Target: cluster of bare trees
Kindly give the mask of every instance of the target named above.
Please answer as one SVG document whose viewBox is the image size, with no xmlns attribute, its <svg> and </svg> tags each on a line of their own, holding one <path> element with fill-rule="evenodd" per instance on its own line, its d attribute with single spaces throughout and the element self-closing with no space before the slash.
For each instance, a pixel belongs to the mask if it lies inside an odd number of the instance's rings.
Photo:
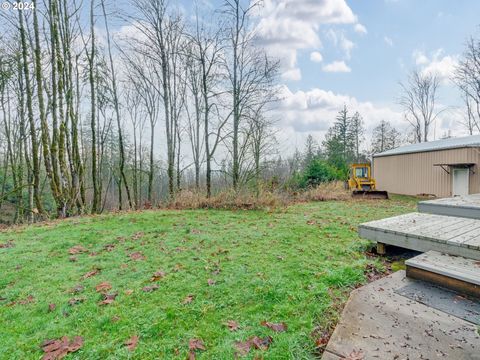
<svg viewBox="0 0 480 360">
<path fill-rule="evenodd" d="M 272 144 L 272 120 L 267 112 L 277 96 L 275 83 L 278 64 L 257 47 L 250 16 L 259 3 L 254 1 L 224 0 L 218 9 L 195 9 L 188 17 L 164 0 L 136 0 L 127 5 L 128 11 L 118 11 L 113 3 L 97 0 L 86 2 L 49 0 L 45 2 L 35 1 L 33 9 L 2 14 L 6 30 L 0 36 L 0 206 L 14 206 L 14 221 L 32 220 L 53 214 L 60 217 L 89 212 L 96 213 L 108 208 L 135 208 L 154 205 L 163 199 L 172 199 L 183 187 L 192 186 L 210 196 L 216 185 L 232 186 L 237 190 L 247 184 L 258 184 L 262 163 Z"/>
<path fill-rule="evenodd" d="M 402 93 L 399 103 L 403 107 L 405 120 L 411 125 L 413 138 L 412 142 L 422 142 L 429 141 L 431 130 L 440 114 L 449 108 L 439 109 L 437 101 L 440 82 L 439 76 L 434 73 L 422 71 L 416 69 L 411 72 L 406 82 L 400 84 Z M 463 120 L 460 122 L 470 135 L 480 132 L 480 39 L 471 36 L 466 42 L 464 51 L 457 65 L 454 73 L 450 80 L 458 87 L 464 103 Z"/>
</svg>

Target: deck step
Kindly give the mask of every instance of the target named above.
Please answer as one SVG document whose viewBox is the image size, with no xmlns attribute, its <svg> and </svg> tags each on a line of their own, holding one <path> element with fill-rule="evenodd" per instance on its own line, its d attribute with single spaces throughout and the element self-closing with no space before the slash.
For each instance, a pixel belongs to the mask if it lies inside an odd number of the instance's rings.
<svg viewBox="0 0 480 360">
<path fill-rule="evenodd" d="M 441 253 L 436 251 L 429 251 L 406 261 L 406 273 L 408 277 L 425 281 L 430 282 L 449 289 L 454 290 L 460 293 L 480 298 L 480 261 L 459 256 L 455 256 Z"/>
<path fill-rule="evenodd" d="M 468 195 L 424 201 L 418 202 L 418 212 L 424 213 L 461 217 L 475 219 L 480 219 L 480 194 L 471 194 L 473 195 Z"/>
</svg>

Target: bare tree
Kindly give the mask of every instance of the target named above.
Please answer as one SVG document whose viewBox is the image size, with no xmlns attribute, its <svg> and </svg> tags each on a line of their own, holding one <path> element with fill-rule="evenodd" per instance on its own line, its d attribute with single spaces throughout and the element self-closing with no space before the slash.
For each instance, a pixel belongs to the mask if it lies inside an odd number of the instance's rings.
<svg viewBox="0 0 480 360">
<path fill-rule="evenodd" d="M 249 20 L 255 8 L 261 5 L 259 1 L 245 2 L 238 0 L 225 0 L 223 4 L 226 21 L 227 35 L 229 43 L 224 65 L 229 81 L 229 91 L 231 98 L 231 108 L 232 126 L 231 145 L 232 167 L 231 173 L 234 190 L 240 186 L 242 156 L 245 152 L 245 147 L 249 144 L 248 139 L 242 138 L 242 134 L 249 134 L 242 131 L 242 125 L 246 124 L 246 114 L 253 111 L 261 102 L 270 101 L 265 96 L 270 90 L 278 69 L 278 62 L 270 60 L 261 49 L 256 47 L 254 41 L 255 37 Z"/>
<path fill-rule="evenodd" d="M 471 135 L 474 131 L 479 132 L 480 130 L 480 40 L 470 37 L 467 42 L 465 51 L 456 69 L 453 80 L 456 83 L 460 90 L 465 103 L 466 112 L 465 116 L 466 120 L 464 124 Z"/>
<path fill-rule="evenodd" d="M 434 74 L 426 73 L 422 73 L 415 69 L 409 76 L 407 83 L 400 83 L 402 91 L 402 95 L 400 99 L 400 103 L 404 110 L 404 118 L 410 123 L 413 128 L 416 142 L 424 142 L 429 141 L 430 130 L 438 116 L 443 111 L 438 111 L 436 107 L 437 96 L 437 92 L 439 85 L 439 78 Z"/>
</svg>

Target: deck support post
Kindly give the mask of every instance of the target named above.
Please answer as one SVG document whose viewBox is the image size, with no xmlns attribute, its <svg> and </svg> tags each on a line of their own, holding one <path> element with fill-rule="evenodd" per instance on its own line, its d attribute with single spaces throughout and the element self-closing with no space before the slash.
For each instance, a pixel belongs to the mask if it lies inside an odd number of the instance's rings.
<svg viewBox="0 0 480 360">
<path fill-rule="evenodd" d="M 386 245 L 383 243 L 377 242 L 377 254 L 381 255 L 385 255 L 386 253 Z"/>
</svg>

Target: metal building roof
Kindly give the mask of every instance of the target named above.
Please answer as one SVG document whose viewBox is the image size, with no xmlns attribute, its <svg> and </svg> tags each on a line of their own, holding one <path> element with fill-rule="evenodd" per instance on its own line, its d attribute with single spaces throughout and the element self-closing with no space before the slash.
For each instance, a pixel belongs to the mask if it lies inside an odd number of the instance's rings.
<svg viewBox="0 0 480 360">
<path fill-rule="evenodd" d="M 403 146 L 390 150 L 372 155 L 375 157 L 379 157 L 396 155 L 412 153 L 427 152 L 441 150 L 460 148 L 471 147 L 480 147 L 480 135 L 474 135 L 472 136 L 443 139 L 429 142 L 419 143 Z"/>
</svg>

